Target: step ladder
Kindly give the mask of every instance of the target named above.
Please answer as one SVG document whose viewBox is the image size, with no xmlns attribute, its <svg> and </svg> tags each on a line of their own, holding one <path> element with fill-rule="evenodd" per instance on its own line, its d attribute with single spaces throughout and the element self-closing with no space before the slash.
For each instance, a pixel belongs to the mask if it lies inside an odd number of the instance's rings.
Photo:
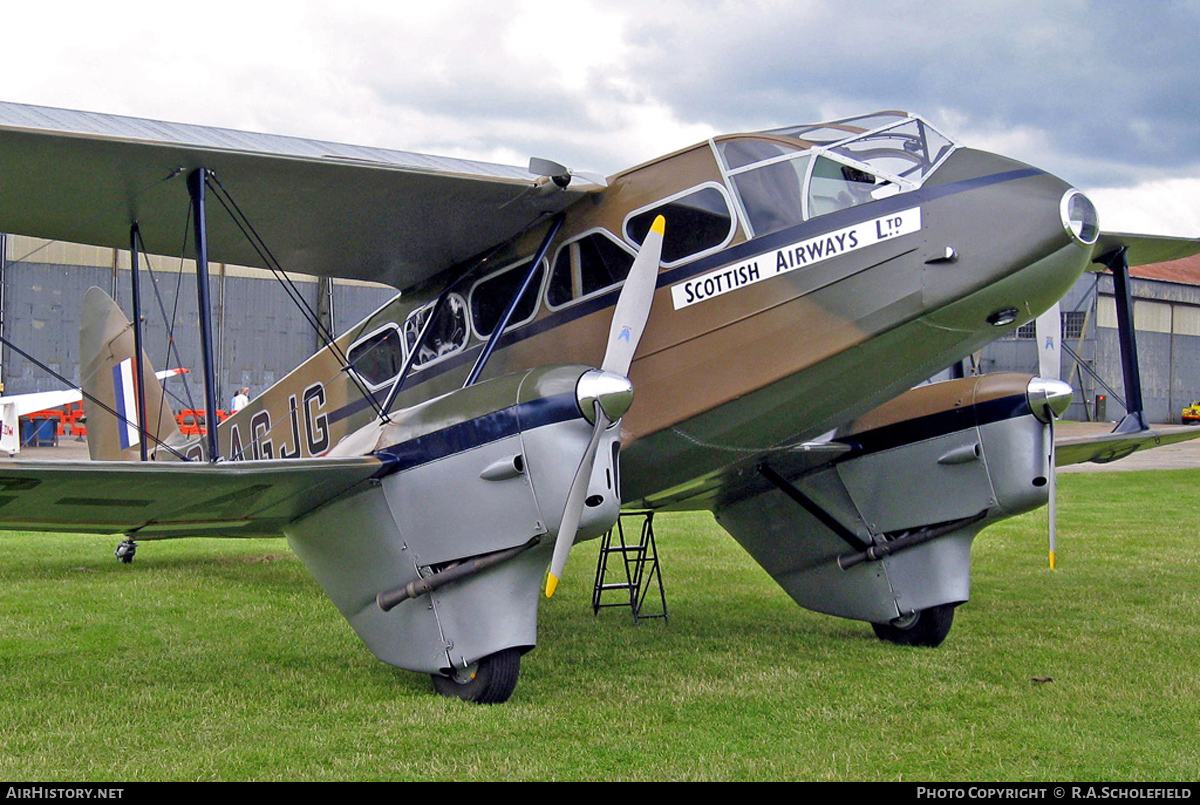
<svg viewBox="0 0 1200 805">
<path fill-rule="evenodd" d="M 668 617 L 663 582 L 657 555 L 653 526 L 653 511 L 621 513 L 616 526 L 604 535 L 600 546 L 592 600 L 594 614 L 607 607 L 630 607 L 636 624 L 643 619 L 662 618 L 665 622 Z M 661 610 L 648 614 L 644 611 L 647 593 L 656 586 Z M 636 540 L 627 539 L 624 521 L 641 517 L 642 523 Z M 620 600 L 606 602 L 602 600 L 606 593 L 616 595 Z M 612 581 L 607 580 L 610 574 L 616 578 Z"/>
</svg>

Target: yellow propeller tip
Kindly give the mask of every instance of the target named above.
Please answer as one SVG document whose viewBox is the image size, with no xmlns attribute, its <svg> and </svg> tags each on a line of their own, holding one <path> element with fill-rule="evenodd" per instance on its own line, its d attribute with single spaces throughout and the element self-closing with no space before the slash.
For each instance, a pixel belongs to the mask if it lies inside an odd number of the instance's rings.
<svg viewBox="0 0 1200 805">
<path fill-rule="evenodd" d="M 1049 565 L 1051 570 L 1056 570 L 1056 556 L 1055 552 L 1049 552 Z"/>
<path fill-rule="evenodd" d="M 661 235 L 665 232 L 665 217 L 659 214 L 654 220 L 651 227 L 651 231 Z"/>
<path fill-rule="evenodd" d="M 549 598 L 553 596 L 558 584 L 558 579 L 552 574 L 548 574 L 546 585 L 546 597 Z"/>
</svg>

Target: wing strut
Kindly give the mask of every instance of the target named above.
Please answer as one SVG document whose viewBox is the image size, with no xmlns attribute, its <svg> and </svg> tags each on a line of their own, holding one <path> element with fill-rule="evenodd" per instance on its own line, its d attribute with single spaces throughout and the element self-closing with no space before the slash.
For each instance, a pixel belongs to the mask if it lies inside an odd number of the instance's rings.
<svg viewBox="0 0 1200 805">
<path fill-rule="evenodd" d="M 559 214 L 553 221 L 533 259 L 521 285 L 512 298 L 473 367 L 463 387 L 472 386 L 477 380 L 504 331 L 507 327 L 517 307 L 530 288 L 548 249 L 563 224 L 563 215 Z"/>
<path fill-rule="evenodd" d="M 207 168 L 198 168 L 188 175 L 188 186 L 193 204 L 195 232 L 197 289 L 197 306 L 199 315 L 205 394 L 208 453 L 208 461 L 214 463 L 220 459 L 217 430 L 215 374 L 212 347 L 212 330 L 207 257 L 207 233 L 205 203 L 205 188 L 208 172 Z"/>
<path fill-rule="evenodd" d="M 1114 276 L 1114 290 L 1126 401 L 1126 415 L 1116 426 L 1113 433 L 1125 433 L 1145 430 L 1149 427 L 1145 418 L 1134 325 L 1132 292 L 1130 285 L 1127 247 L 1123 246 L 1096 259 L 1109 268 Z"/>
<path fill-rule="evenodd" d="M 140 274 L 138 245 L 140 236 L 138 224 L 134 222 L 130 229 L 131 282 L 134 346 L 135 354 L 138 358 L 133 376 L 137 405 L 137 413 L 140 431 L 148 421 L 144 385 L 142 381 L 141 357 L 143 353 L 141 303 L 139 273 Z M 139 439 L 139 450 L 140 460 L 144 462 L 148 460 L 146 439 L 143 437 Z"/>
<path fill-rule="evenodd" d="M 864 541 L 857 535 L 771 467 L 764 461 L 757 466 L 757 471 L 794 502 L 799 505 L 857 552 L 867 552 L 873 545 Z"/>
</svg>

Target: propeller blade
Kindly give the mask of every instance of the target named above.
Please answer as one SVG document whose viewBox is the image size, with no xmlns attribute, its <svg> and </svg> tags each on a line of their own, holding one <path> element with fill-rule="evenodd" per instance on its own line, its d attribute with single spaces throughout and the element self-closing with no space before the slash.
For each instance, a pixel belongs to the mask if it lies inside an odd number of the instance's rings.
<svg viewBox="0 0 1200 805">
<path fill-rule="evenodd" d="M 1037 377 L 1031 380 L 1027 389 L 1027 398 L 1034 415 L 1047 426 L 1049 445 L 1047 450 L 1048 460 L 1047 474 L 1048 492 L 1048 531 L 1050 568 L 1055 570 L 1056 560 L 1056 455 L 1054 431 L 1055 420 L 1065 414 L 1073 395 L 1071 386 L 1061 380 Z"/>
<path fill-rule="evenodd" d="M 1056 466 L 1056 451 L 1054 439 L 1054 417 L 1050 416 L 1048 425 L 1050 446 L 1049 451 L 1049 459 L 1048 476 L 1049 480 L 1048 499 L 1048 538 L 1049 566 L 1052 571 L 1056 569 L 1056 477 L 1057 473 Z"/>
<path fill-rule="evenodd" d="M 608 186 L 607 178 L 593 172 L 572 170 L 560 163 L 547 159 L 534 157 L 529 160 L 528 170 L 532 175 L 550 178 L 559 188 L 564 188 L 571 184 L 573 179 L 577 178 L 604 189 Z"/>
<path fill-rule="evenodd" d="M 602 371 L 626 377 L 632 360 L 645 328 L 657 284 L 665 222 L 663 216 L 657 216 L 627 277 L 615 307 L 606 353 L 601 367 Z M 592 435 L 569 489 L 546 581 L 546 597 L 551 597 L 558 586 L 580 522 L 601 435 L 613 423 L 598 398 L 594 403 L 595 423 Z M 622 395 L 623 403 L 619 411 L 623 413 L 630 397 Z"/>
<path fill-rule="evenodd" d="M 614 311 L 607 349 L 601 369 L 627 376 L 635 352 L 643 333 L 656 287 L 666 220 L 661 216 L 657 216 L 630 270 Z"/>
<path fill-rule="evenodd" d="M 665 222 L 662 216 L 657 215 L 628 274 L 614 310 L 607 348 L 601 368 L 605 372 L 627 377 L 632 360 L 645 328 L 657 284 Z M 601 433 L 613 423 L 598 400 L 594 403 L 595 425 L 588 447 L 578 467 L 567 496 L 546 583 L 546 597 L 552 597 L 561 577 L 581 519 Z"/>
<path fill-rule="evenodd" d="M 535 176 L 553 177 L 560 176 L 570 176 L 570 170 L 563 164 L 548 159 L 535 157 L 529 159 L 528 171 Z"/>
<path fill-rule="evenodd" d="M 1038 369 L 1040 377 L 1056 380 L 1061 380 L 1061 342 L 1062 330 L 1061 305 L 1057 301 L 1053 306 L 1035 319 L 1035 335 L 1038 351 Z M 1050 569 L 1054 570 L 1056 566 L 1056 455 L 1054 444 L 1054 427 L 1055 413 L 1048 404 L 1045 410 L 1050 439 L 1048 475 L 1048 526 L 1049 560 Z"/>
<path fill-rule="evenodd" d="M 604 429 L 610 424 L 599 403 L 595 404 L 596 423 L 589 444 L 577 469 L 567 496 L 562 517 L 546 582 L 546 598 L 552 597 L 562 576 L 582 513 L 601 435 Z"/>
<path fill-rule="evenodd" d="M 1045 378 L 1061 379 L 1061 339 L 1062 329 L 1060 304 L 1056 302 L 1053 306 L 1035 319 L 1035 334 L 1038 347 L 1038 375 Z"/>
</svg>

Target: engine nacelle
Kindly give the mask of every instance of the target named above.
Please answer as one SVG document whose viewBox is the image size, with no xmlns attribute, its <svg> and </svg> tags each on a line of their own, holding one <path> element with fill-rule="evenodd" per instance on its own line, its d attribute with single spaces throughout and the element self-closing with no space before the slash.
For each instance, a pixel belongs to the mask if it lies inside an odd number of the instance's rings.
<svg viewBox="0 0 1200 805">
<path fill-rule="evenodd" d="M 802 607 L 879 624 L 942 604 L 961 603 L 969 598 L 970 545 L 975 535 L 986 525 L 1041 506 L 1047 501 L 1050 447 L 1045 409 L 1045 381 L 1021 374 L 996 374 L 923 386 L 910 391 L 844 427 L 834 438 L 851 448 L 832 463 L 791 478 L 774 478 L 775 487 L 717 510 L 718 520 Z"/>
</svg>

